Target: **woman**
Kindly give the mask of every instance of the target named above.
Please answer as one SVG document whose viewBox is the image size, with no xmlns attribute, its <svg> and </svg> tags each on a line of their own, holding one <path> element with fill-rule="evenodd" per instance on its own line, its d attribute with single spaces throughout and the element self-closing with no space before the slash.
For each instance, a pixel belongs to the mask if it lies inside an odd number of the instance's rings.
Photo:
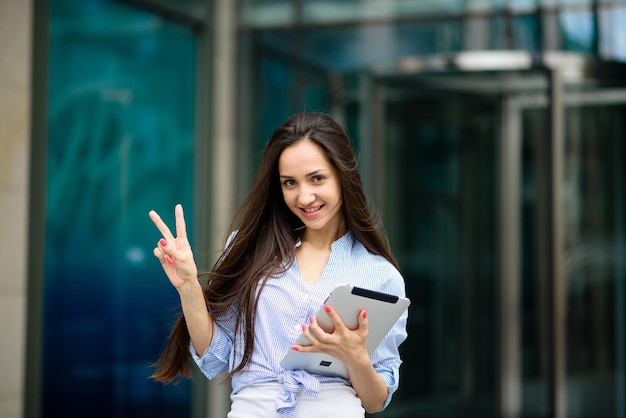
<svg viewBox="0 0 626 418">
<path fill-rule="evenodd" d="M 230 418 L 257 416 L 313 417 L 320 416 L 363 417 L 364 411 L 375 412 L 385 409 L 398 386 L 400 361 L 398 347 L 406 338 L 406 311 L 372 355 L 366 354 L 367 312 L 360 312 L 358 330 L 349 330 L 330 306 L 324 307 L 336 327 L 332 333 L 325 333 L 314 320 L 314 314 L 337 284 L 346 283 L 372 290 L 404 296 L 404 282 L 393 256 L 377 229 L 368 208 L 351 142 L 342 127 L 327 115 L 320 113 L 300 113 L 292 117 L 273 133 L 266 147 L 255 184 L 235 217 L 225 249 L 212 270 L 204 287 L 199 284 L 196 267 L 187 238 L 182 206 L 176 205 L 176 237 L 153 210 L 149 214 L 163 236 L 154 251 L 181 300 L 182 312 L 157 363 L 154 380 L 169 382 L 181 376 L 190 376 L 188 363 L 190 356 L 209 379 L 227 371 L 232 378 Z M 348 370 L 349 379 L 316 375 L 300 370 L 283 370 L 279 363 L 289 349 L 305 352 L 323 352 L 341 360 Z M 293 345 L 302 331 L 312 345 Z"/>
</svg>

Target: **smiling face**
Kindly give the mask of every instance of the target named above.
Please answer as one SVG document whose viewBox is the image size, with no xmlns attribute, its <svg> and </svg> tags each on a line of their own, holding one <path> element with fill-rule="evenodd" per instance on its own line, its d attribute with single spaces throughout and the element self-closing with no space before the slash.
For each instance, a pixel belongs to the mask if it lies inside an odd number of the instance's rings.
<svg viewBox="0 0 626 418">
<path fill-rule="evenodd" d="M 342 203 L 341 189 L 337 171 L 327 159 L 321 147 L 310 140 L 304 139 L 284 149 L 279 159 L 278 167 L 284 201 L 290 210 L 302 221 L 306 228 L 313 230 L 340 230 L 344 228 L 344 222 L 341 209 Z"/>
</svg>

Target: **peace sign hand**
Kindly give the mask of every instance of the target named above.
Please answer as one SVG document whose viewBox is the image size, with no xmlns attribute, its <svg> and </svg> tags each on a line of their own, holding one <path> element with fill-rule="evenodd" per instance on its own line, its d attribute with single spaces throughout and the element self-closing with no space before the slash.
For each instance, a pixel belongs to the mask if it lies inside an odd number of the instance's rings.
<svg viewBox="0 0 626 418">
<path fill-rule="evenodd" d="M 178 204 L 175 208 L 176 230 L 177 237 L 174 237 L 171 231 L 158 214 L 153 210 L 149 212 L 149 216 L 163 236 L 152 253 L 159 259 L 166 274 L 172 284 L 177 290 L 181 290 L 184 285 L 190 283 L 197 283 L 197 267 L 194 260 L 192 250 L 187 238 L 185 222 L 182 205 Z"/>
</svg>

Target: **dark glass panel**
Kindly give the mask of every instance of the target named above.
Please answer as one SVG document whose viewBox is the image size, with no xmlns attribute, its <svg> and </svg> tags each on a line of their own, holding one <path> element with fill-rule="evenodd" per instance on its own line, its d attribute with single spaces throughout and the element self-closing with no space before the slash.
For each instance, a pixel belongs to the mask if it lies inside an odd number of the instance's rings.
<svg viewBox="0 0 626 418">
<path fill-rule="evenodd" d="M 625 273 L 623 257 L 624 241 L 624 206 L 625 156 L 624 149 L 626 105 L 606 105 L 590 102 L 585 104 L 567 107 L 565 114 L 565 139 L 563 185 L 564 247 L 564 270 L 566 285 L 567 327 L 567 409 L 569 418 L 605 418 L 622 416 L 617 411 L 624 406 L 624 350 L 623 335 L 625 290 L 623 284 Z M 522 322 L 523 381 L 524 417 L 551 417 L 550 392 L 551 376 L 549 311 L 552 303 L 549 296 L 549 285 L 552 278 L 547 269 L 550 251 L 544 240 L 546 229 L 552 228 L 541 208 L 547 208 L 549 153 L 548 110 L 535 108 L 524 111 L 522 128 L 524 147 L 523 205 Z"/>
<path fill-rule="evenodd" d="M 400 263 L 412 303 L 409 314 L 409 338 L 401 347 L 403 358 L 400 387 L 391 405 L 381 416 L 398 417 L 491 417 L 496 413 L 496 290 L 495 157 L 497 130 L 496 104 L 492 101 L 481 97 L 457 95 L 441 92 L 416 94 L 420 89 L 410 90 L 408 84 L 403 91 L 413 91 L 399 100 L 389 99 L 385 109 L 385 186 L 384 219 L 392 247 Z"/>
<path fill-rule="evenodd" d="M 537 16 L 533 15 L 531 16 L 526 15 L 513 18 L 513 49 L 518 50 L 523 50 L 529 52 L 538 52 L 541 48 L 541 39 L 539 31 L 539 22 Z"/>
<path fill-rule="evenodd" d="M 548 111 L 544 108 L 522 110 L 522 180 L 521 211 L 522 220 L 521 273 L 521 310 L 522 400 L 522 416 L 528 418 L 551 417 L 550 384 L 551 379 L 550 344 L 549 285 L 551 278 L 547 270 L 550 257 L 550 248 L 544 237 L 551 226 L 547 223 L 546 213 L 541 210 L 547 207 L 546 201 L 549 197 L 547 186 L 549 149 Z"/>
<path fill-rule="evenodd" d="M 618 329 L 615 324 L 624 321 L 617 316 L 619 298 L 624 296 L 616 292 L 618 280 L 624 280 L 620 234 L 623 238 L 624 207 L 618 212 L 618 202 L 623 199 L 625 174 L 623 168 L 626 162 L 624 149 L 626 105 L 612 106 L 583 106 L 571 108 L 567 110 L 564 191 L 564 204 L 568 209 L 565 220 L 565 271 L 567 283 L 568 341 L 567 357 L 569 413 L 570 418 L 603 418 L 616 417 L 616 400 L 626 394 L 617 392 L 617 378 L 622 371 L 617 370 L 618 357 L 616 332 L 624 332 L 624 328 Z"/>
</svg>

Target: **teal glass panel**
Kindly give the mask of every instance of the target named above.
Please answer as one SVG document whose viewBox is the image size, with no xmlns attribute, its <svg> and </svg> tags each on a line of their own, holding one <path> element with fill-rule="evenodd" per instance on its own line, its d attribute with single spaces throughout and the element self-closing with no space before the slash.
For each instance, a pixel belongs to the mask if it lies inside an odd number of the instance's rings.
<svg viewBox="0 0 626 418">
<path fill-rule="evenodd" d="M 541 40 L 539 30 L 539 22 L 536 16 L 521 16 L 513 19 L 514 46 L 513 49 L 522 50 L 529 52 L 536 52 L 540 50 L 541 46 Z"/>
<path fill-rule="evenodd" d="M 626 21 L 626 7 L 622 7 L 606 8 L 599 11 L 599 34 L 602 57 L 606 59 L 626 62 L 626 25 L 622 24 Z"/>
<path fill-rule="evenodd" d="M 259 28 L 273 26 L 287 26 L 294 23 L 295 15 L 295 2 L 291 0 L 238 0 L 238 18 L 240 25 Z"/>
<path fill-rule="evenodd" d="M 519 8 L 520 9 L 526 9 L 533 8 L 537 6 L 540 0 L 509 0 L 511 7 L 515 9 Z"/>
<path fill-rule="evenodd" d="M 190 384 L 185 380 L 176 386 L 165 386 L 148 379 L 178 308 L 177 296 L 151 253 L 160 236 L 147 216 L 149 209 L 157 209 L 171 225 L 174 205 L 179 202 L 190 209 L 192 205 L 192 194 L 195 52 L 195 36 L 191 30 L 116 1 L 94 0 L 77 2 L 72 0 L 51 0 L 51 9 L 48 150 L 44 293 L 43 417 L 130 417 L 189 417 Z"/>
<path fill-rule="evenodd" d="M 395 0 L 335 0 L 331 1 L 309 0 L 302 0 L 302 20 L 307 23 L 352 22 L 375 21 L 381 19 L 403 19 L 438 14 L 448 14 L 483 11 L 499 10 L 505 7 L 526 7 L 534 5 L 537 0 L 423 0 L 419 1 Z"/>
<path fill-rule="evenodd" d="M 497 50 L 503 50 L 508 48 L 507 23 L 505 19 L 501 17 L 495 17 L 490 19 L 489 26 L 489 30 L 491 35 L 489 41 L 489 48 Z"/>
<path fill-rule="evenodd" d="M 437 0 L 423 1 L 387 0 L 345 0 L 333 1 L 303 0 L 303 14 L 302 18 L 304 22 L 326 22 L 364 21 L 378 19 L 385 19 L 420 15 L 437 12 L 455 12 L 462 11 L 467 7 L 465 0 Z"/>
<path fill-rule="evenodd" d="M 582 12 L 565 12 L 560 15 L 560 19 L 563 43 L 562 49 L 566 51 L 594 53 L 594 42 L 596 35 L 596 30 L 594 22 L 594 13 L 587 11 Z"/>
</svg>

